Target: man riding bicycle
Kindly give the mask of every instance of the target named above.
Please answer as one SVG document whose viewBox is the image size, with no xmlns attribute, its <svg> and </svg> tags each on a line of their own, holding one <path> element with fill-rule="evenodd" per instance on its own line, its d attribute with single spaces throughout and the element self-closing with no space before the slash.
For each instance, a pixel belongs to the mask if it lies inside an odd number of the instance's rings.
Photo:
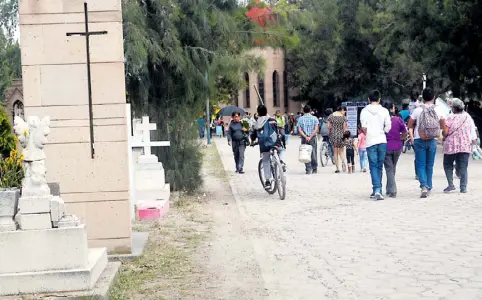
<svg viewBox="0 0 482 300">
<path fill-rule="evenodd" d="M 255 141 L 258 141 L 259 146 L 262 157 L 262 161 L 264 172 L 265 184 L 265 188 L 269 189 L 271 186 L 271 182 L 273 178 L 271 170 L 270 158 L 271 150 L 276 148 L 278 151 L 278 155 L 284 171 L 287 169 L 284 161 L 284 150 L 278 128 L 276 119 L 269 116 L 267 112 L 267 108 L 263 105 L 259 105 L 257 109 L 258 118 L 253 127 L 253 132 L 251 135 L 252 145 L 254 145 Z"/>
</svg>

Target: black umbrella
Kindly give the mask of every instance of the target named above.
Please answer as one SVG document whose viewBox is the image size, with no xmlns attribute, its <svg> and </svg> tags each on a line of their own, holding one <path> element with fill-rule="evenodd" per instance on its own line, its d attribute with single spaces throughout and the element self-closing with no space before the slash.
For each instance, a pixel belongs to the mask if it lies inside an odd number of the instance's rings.
<svg viewBox="0 0 482 300">
<path fill-rule="evenodd" d="M 217 113 L 221 116 L 232 116 L 233 113 L 236 112 L 240 113 L 241 117 L 242 116 L 246 114 L 244 110 L 242 108 L 235 106 L 228 106 L 223 108 Z"/>
</svg>

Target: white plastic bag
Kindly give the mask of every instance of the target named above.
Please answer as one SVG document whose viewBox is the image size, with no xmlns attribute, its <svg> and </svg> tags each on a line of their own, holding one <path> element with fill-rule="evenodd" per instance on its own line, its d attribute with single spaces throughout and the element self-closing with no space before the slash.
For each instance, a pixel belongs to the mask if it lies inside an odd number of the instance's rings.
<svg viewBox="0 0 482 300">
<path fill-rule="evenodd" d="M 299 162 L 303 163 L 307 163 L 311 162 L 311 158 L 312 152 L 313 150 L 311 145 L 307 144 L 301 144 L 299 148 Z"/>
</svg>

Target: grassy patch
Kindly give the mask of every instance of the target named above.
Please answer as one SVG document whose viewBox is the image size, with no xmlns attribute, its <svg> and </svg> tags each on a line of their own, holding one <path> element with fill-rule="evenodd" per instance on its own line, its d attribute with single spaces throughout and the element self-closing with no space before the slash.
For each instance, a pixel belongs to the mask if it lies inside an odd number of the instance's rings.
<svg viewBox="0 0 482 300">
<path fill-rule="evenodd" d="M 118 280 L 109 297 L 114 300 L 135 299 L 190 299 L 196 291 L 191 288 L 198 280 L 202 280 L 200 271 L 203 269 L 195 263 L 194 257 L 195 251 L 207 237 L 209 232 L 209 219 L 202 213 L 201 206 L 203 201 L 200 195 L 181 194 L 177 200 L 173 202 L 172 208 L 167 217 L 160 222 L 144 223 L 137 223 L 134 227 L 138 230 L 144 230 L 150 233 L 148 246 L 144 255 L 135 261 L 123 263 Z"/>
</svg>

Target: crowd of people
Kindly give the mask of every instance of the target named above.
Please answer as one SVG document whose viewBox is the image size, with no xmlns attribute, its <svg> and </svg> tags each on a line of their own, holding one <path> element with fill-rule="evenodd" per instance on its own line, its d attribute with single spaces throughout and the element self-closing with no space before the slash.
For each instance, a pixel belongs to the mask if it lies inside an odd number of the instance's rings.
<svg viewBox="0 0 482 300">
<path fill-rule="evenodd" d="M 414 164 L 416 178 L 419 182 L 420 198 L 428 198 L 433 188 L 432 177 L 438 142 L 443 142 L 443 166 L 447 180 L 446 194 L 455 190 L 454 173 L 460 178 L 459 188 L 461 193 L 466 193 L 468 180 L 467 171 L 470 157 L 476 147 L 478 138 L 474 121 L 466 111 L 464 102 L 457 98 L 450 100 L 451 112 L 447 116 L 437 110 L 435 95 L 429 87 L 422 91 L 421 102 L 418 95 L 414 95 L 410 104 L 403 105 L 401 111 L 393 104 L 382 105 L 380 92 L 375 90 L 370 93 L 368 99 L 369 103 L 361 112 L 357 135 L 352 135 L 348 128 L 345 108 L 340 106 L 334 111 L 328 108 L 320 119 L 308 104 L 303 108 L 303 112 L 296 115 L 277 112 L 273 117 L 269 116 L 264 105 L 259 106 L 255 115 L 251 117 L 247 116 L 242 120 L 240 113 L 234 113 L 226 134 L 228 143 L 232 146 L 237 173 L 244 174 L 244 150 L 255 141 L 260 142 L 260 150 L 263 162 L 266 181 L 265 186 L 270 187 L 272 177 L 269 166 L 269 155 L 272 148 L 278 149 L 284 169 L 287 167 L 284 160 L 287 135 L 300 135 L 301 144 L 311 145 L 311 161 L 305 164 L 306 174 L 316 174 L 318 170 L 318 136 L 329 145 L 335 164 L 335 173 L 347 172 L 352 173 L 356 172 L 355 158 L 359 156 L 360 172 L 370 171 L 372 187 L 371 199 L 383 200 L 385 196 L 396 198 L 398 193 L 396 181 L 397 165 L 406 141 L 412 144 L 415 154 Z M 382 185 L 383 169 L 386 176 L 385 194 Z"/>
</svg>

